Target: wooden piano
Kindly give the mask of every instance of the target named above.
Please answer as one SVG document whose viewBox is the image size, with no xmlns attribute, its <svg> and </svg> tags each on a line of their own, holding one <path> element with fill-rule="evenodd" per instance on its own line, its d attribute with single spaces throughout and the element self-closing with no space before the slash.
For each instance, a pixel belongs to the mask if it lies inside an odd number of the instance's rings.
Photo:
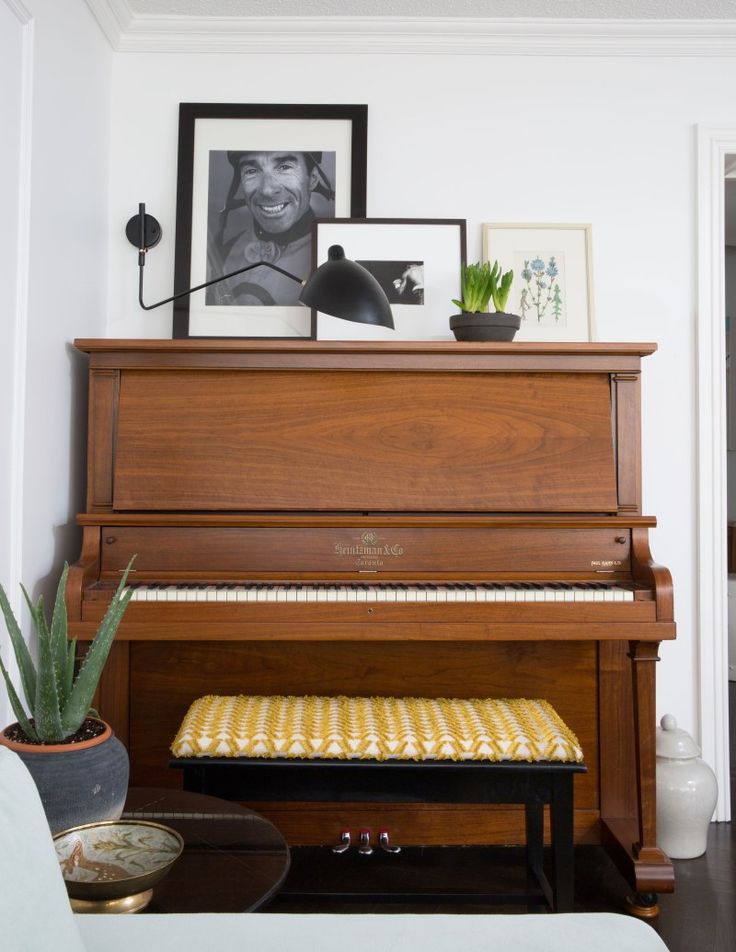
<svg viewBox="0 0 736 952">
<path fill-rule="evenodd" d="M 177 785 L 180 775 L 168 768 L 168 746 L 191 700 L 205 693 L 255 693 L 545 697 L 576 732 L 585 751 L 588 773 L 576 779 L 575 841 L 605 844 L 637 893 L 672 891 L 672 865 L 655 843 L 655 668 L 660 640 L 675 638 L 671 575 L 651 560 L 647 533 L 656 520 L 641 513 L 640 359 L 656 350 L 653 344 L 497 344 L 194 340 L 79 340 L 75 346 L 89 354 L 88 471 L 82 554 L 68 577 L 70 628 L 83 641 L 91 637 L 128 559 L 135 553 L 134 593 L 101 683 L 98 706 L 130 751 L 132 784 Z M 387 829 L 396 843 L 413 844 L 521 843 L 524 817 L 520 808 L 424 804 L 301 804 L 255 803 L 296 844 L 337 843 L 341 828 Z"/>
</svg>

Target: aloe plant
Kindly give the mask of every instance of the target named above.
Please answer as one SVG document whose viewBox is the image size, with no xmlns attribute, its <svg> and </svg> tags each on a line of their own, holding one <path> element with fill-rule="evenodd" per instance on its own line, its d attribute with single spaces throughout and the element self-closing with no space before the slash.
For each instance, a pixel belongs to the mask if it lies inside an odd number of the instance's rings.
<svg viewBox="0 0 736 952">
<path fill-rule="evenodd" d="M 69 568 L 66 562 L 59 582 L 50 624 L 45 615 L 42 595 L 34 605 L 25 587 L 21 585 L 37 636 L 38 648 L 38 662 L 34 663 L 4 590 L 0 585 L 0 604 L 20 673 L 20 681 L 28 708 L 27 714 L 0 657 L 0 666 L 11 705 L 19 725 L 30 740 L 46 743 L 59 743 L 76 732 L 90 713 L 90 706 L 118 627 L 132 595 L 132 590 L 124 591 L 132 564 L 132 558 L 123 574 L 119 584 L 76 677 L 74 673 L 77 639 L 67 640 L 67 614 L 64 595 Z"/>
<path fill-rule="evenodd" d="M 492 267 L 489 262 L 468 264 L 462 267 L 461 280 L 462 300 L 453 299 L 453 303 L 457 305 L 462 311 L 474 313 L 487 311 L 490 299 L 492 300 L 496 311 L 504 312 L 513 280 L 513 271 L 503 272 L 497 260 Z"/>
</svg>

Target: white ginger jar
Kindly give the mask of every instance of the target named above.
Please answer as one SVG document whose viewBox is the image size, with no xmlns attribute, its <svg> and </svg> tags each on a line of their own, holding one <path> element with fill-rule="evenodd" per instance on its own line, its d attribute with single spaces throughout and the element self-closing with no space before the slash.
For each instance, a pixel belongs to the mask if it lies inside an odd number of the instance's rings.
<svg viewBox="0 0 736 952">
<path fill-rule="evenodd" d="M 674 715 L 667 714 L 662 717 L 656 732 L 656 785 L 657 843 L 671 859 L 688 859 L 700 856 L 706 851 L 708 827 L 717 801 L 717 781 L 711 768 L 700 759 L 701 750 L 687 732 L 678 728 Z"/>
</svg>

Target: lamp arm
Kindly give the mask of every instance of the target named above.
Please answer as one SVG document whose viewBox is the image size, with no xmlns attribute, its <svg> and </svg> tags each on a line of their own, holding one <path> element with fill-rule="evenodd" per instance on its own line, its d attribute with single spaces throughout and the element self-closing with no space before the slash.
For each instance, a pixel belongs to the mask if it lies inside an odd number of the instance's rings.
<svg viewBox="0 0 736 952">
<path fill-rule="evenodd" d="M 147 218 L 154 227 L 151 237 L 152 244 L 156 244 L 160 240 L 161 230 L 157 222 L 145 214 L 145 203 L 139 203 L 139 209 L 138 216 L 131 219 L 126 228 L 126 234 L 131 242 L 137 244 L 139 253 L 138 259 L 139 267 L 139 303 L 142 309 L 151 310 L 191 294 L 195 292 L 261 266 L 267 267 L 303 286 L 306 281 L 283 269 L 267 261 L 257 262 L 198 285 L 185 291 L 176 293 L 169 297 L 150 305 L 143 304 L 143 296 L 144 268 L 148 246 L 146 228 L 147 224 Z"/>
<path fill-rule="evenodd" d="M 145 260 L 145 249 L 139 249 L 139 303 L 142 309 L 147 310 L 155 309 L 160 306 L 189 295 L 195 292 L 258 267 L 267 267 L 303 286 L 306 282 L 302 279 L 279 267 L 266 261 L 253 263 L 242 268 L 198 285 L 185 291 L 179 292 L 153 304 L 146 305 L 143 301 L 143 280 Z"/>
</svg>

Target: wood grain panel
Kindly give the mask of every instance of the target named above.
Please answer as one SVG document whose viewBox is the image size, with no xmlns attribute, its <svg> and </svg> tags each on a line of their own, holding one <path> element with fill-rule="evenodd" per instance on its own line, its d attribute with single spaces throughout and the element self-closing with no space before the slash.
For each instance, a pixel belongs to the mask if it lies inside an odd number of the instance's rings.
<svg viewBox="0 0 736 952">
<path fill-rule="evenodd" d="M 447 528 L 368 528 L 356 527 L 314 528 L 102 527 L 102 577 L 115 579 L 136 553 L 135 576 L 137 580 L 185 579 L 190 572 L 201 578 L 242 578 L 279 573 L 285 579 L 292 573 L 310 573 L 318 564 L 321 578 L 340 573 L 356 576 L 367 568 L 384 577 L 404 573 L 460 573 L 465 580 L 482 573 L 488 579 L 492 573 L 510 573 L 519 580 L 529 573 L 553 572 L 558 578 L 569 572 L 580 576 L 600 568 L 629 574 L 629 533 L 615 527 L 609 529 L 505 528 L 479 529 Z"/>
<path fill-rule="evenodd" d="M 122 372 L 115 470 L 114 508 L 120 510 L 231 510 L 526 511 L 616 511 L 617 505 L 608 374 L 435 373 L 429 376 L 400 372 L 213 371 L 128 371 Z"/>
<path fill-rule="evenodd" d="M 107 661 L 102 673 L 92 705 L 111 726 L 119 740 L 127 747 L 130 742 L 129 732 L 130 714 L 130 671 L 129 667 L 130 657 L 130 644 L 123 641 L 117 641 L 112 644 Z M 82 643 L 79 651 L 80 661 L 85 657 L 89 645 Z"/>
<path fill-rule="evenodd" d="M 112 505 L 113 491 L 114 440 L 120 375 L 118 370 L 95 370 L 90 373 L 89 386 L 88 429 L 88 455 L 87 508 L 91 511 L 109 510 Z"/>
<path fill-rule="evenodd" d="M 286 804 L 254 802 L 247 805 L 272 821 L 291 845 L 333 845 L 339 842 L 341 830 L 351 830 L 353 843 L 357 842 L 359 830 L 366 829 L 372 831 L 372 843 L 376 843 L 381 829 L 389 832 L 391 842 L 398 845 L 521 845 L 525 843 L 523 808 L 494 806 L 459 805 L 395 804 L 338 803 L 327 805 L 312 803 L 292 803 Z M 579 809 L 575 812 L 574 837 L 577 844 L 594 844 L 600 842 L 598 811 Z M 549 843 L 549 816 L 545 810 L 545 841 Z M 578 800 L 578 776 L 575 780 L 575 800 Z"/>
</svg>

